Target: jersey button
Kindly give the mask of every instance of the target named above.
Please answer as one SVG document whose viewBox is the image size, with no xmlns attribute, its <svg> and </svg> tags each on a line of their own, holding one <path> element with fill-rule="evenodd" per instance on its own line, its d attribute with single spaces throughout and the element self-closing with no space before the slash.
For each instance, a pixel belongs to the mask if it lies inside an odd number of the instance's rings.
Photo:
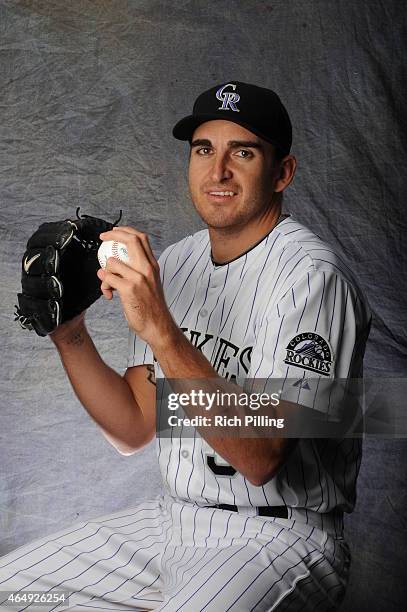
<svg viewBox="0 0 407 612">
<path fill-rule="evenodd" d="M 200 315 L 202 317 L 206 317 L 208 313 L 208 311 L 207 310 L 203 308 L 202 310 L 201 308 Z"/>
<path fill-rule="evenodd" d="M 187 458 L 189 456 L 189 452 L 188 451 L 184 449 L 184 450 L 181 451 L 181 453 L 182 457 Z"/>
</svg>

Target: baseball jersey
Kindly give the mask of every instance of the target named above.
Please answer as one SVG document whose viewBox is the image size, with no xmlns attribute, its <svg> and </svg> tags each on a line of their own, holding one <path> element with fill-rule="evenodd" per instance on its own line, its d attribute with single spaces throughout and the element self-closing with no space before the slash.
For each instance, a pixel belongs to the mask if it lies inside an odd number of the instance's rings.
<svg viewBox="0 0 407 612">
<path fill-rule="evenodd" d="M 168 247 L 158 259 L 166 301 L 174 319 L 191 343 L 203 353 L 220 376 L 241 384 L 247 379 L 283 379 L 282 397 L 326 413 L 332 409 L 327 381 L 361 377 L 363 356 L 371 318 L 369 307 L 345 262 L 314 233 L 288 214 L 265 237 L 246 252 L 226 264 L 218 265 L 212 260 L 208 230 L 202 230 Z M 241 507 L 284 505 L 292 509 L 291 517 L 321 517 L 352 510 L 355 503 L 355 486 L 361 458 L 361 441 L 357 439 L 300 439 L 294 450 L 276 476 L 262 486 L 255 486 L 222 459 L 196 431 L 193 436 L 174 435 L 157 438 L 158 459 L 164 482 L 171 496 L 200 505 L 231 504 Z M 157 378 L 165 377 L 148 345 L 130 331 L 128 367 L 154 363 Z"/>
</svg>

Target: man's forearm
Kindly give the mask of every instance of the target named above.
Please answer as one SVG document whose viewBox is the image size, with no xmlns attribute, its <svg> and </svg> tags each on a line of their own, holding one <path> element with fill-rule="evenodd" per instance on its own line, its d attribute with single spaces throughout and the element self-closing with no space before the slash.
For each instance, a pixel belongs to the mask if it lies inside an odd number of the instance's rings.
<svg viewBox="0 0 407 612">
<path fill-rule="evenodd" d="M 141 447 L 148 442 L 151 436 L 145 431 L 143 415 L 126 380 L 106 364 L 100 356 L 94 344 L 84 324 L 71 331 L 61 338 L 51 337 L 57 348 L 63 364 L 76 395 L 89 414 L 101 428 L 103 432 L 119 451 L 125 454 Z"/>
<path fill-rule="evenodd" d="M 208 432 L 208 428 L 198 428 L 200 434 L 210 445 L 217 452 L 237 470 L 247 477 L 251 483 L 259 486 L 272 478 L 281 466 L 296 443 L 296 439 L 288 440 L 279 437 L 267 438 L 221 437 Z M 213 384 L 222 390 L 238 392 L 244 390 L 220 377 L 203 354 L 191 344 L 180 330 L 174 327 L 169 331 L 168 335 L 157 340 L 152 349 L 167 379 L 173 379 L 179 392 L 187 392 L 191 390 L 188 381 L 192 381 L 196 387 L 198 379 L 204 379 L 202 386 L 209 386 L 214 390 Z M 186 406 L 185 413 L 190 412 Z"/>
</svg>

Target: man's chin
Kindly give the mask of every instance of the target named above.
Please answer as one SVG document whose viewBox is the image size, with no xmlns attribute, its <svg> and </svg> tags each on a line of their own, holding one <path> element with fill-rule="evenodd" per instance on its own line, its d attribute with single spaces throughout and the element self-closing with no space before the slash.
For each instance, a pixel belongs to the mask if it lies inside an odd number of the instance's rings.
<svg viewBox="0 0 407 612">
<path fill-rule="evenodd" d="M 223 230 L 226 231 L 240 226 L 239 220 L 235 218 L 233 219 L 229 217 L 222 217 L 218 215 L 209 216 L 205 215 L 205 216 L 200 215 L 203 222 L 207 225 L 209 229 L 219 230 L 219 231 Z"/>
<path fill-rule="evenodd" d="M 245 220 L 235 207 L 224 207 L 220 206 L 214 207 L 209 207 L 205 206 L 201 208 L 195 205 L 196 212 L 205 224 L 210 228 L 218 230 L 225 230 L 245 224 Z"/>
</svg>

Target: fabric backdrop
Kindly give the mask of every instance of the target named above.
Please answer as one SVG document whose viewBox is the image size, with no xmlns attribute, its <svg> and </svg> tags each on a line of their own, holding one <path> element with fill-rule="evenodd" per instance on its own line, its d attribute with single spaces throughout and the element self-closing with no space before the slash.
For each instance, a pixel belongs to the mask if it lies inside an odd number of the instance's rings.
<svg viewBox="0 0 407 612">
<path fill-rule="evenodd" d="M 270 87 L 279 92 L 289 111 L 294 125 L 293 152 L 298 160 L 297 176 L 285 196 L 285 207 L 337 248 L 355 272 L 374 312 L 374 323 L 366 355 L 366 373 L 374 378 L 406 377 L 406 297 L 407 281 L 405 189 L 406 165 L 405 4 L 402 0 L 269 0 L 165 1 L 153 0 L 0 0 L 0 120 L 1 342 L 2 359 L 0 429 L 1 442 L 0 519 L 0 555 L 33 539 L 85 519 L 128 507 L 161 491 L 153 445 L 130 457 L 122 457 L 109 445 L 74 396 L 51 342 L 19 328 L 12 318 L 20 283 L 20 262 L 27 238 L 42 221 L 72 217 L 78 205 L 83 213 L 114 219 L 123 208 L 123 221 L 148 233 L 157 256 L 171 243 L 202 227 L 189 201 L 186 177 L 187 147 L 171 137 L 174 122 L 189 112 L 195 97 L 206 87 L 236 79 Z M 407 447 L 405 439 L 366 439 L 357 507 L 346 523 L 353 555 L 352 578 L 343 610 L 398 610 L 404 600 L 406 556 L 406 471 Z M 103 358 L 121 373 L 126 367 L 127 330 L 117 298 L 111 303 L 101 300 L 87 313 L 89 327 Z"/>
</svg>

